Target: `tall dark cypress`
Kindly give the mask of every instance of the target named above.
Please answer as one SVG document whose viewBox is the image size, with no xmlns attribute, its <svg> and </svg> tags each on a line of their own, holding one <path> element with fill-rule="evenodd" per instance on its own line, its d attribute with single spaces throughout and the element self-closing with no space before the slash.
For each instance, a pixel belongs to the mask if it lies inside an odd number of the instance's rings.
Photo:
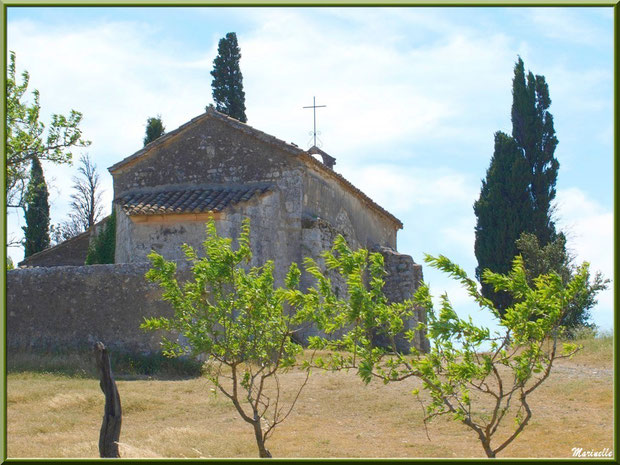
<svg viewBox="0 0 620 465">
<path fill-rule="evenodd" d="M 214 102 L 216 106 L 216 110 L 245 123 L 247 120 L 245 113 L 245 94 L 243 90 L 243 79 L 239 64 L 241 56 L 240 49 L 238 45 L 236 34 L 232 31 L 219 41 L 218 48 L 218 54 L 214 61 L 214 67 L 210 74 L 213 76 L 212 85 L 212 93 Z"/>
<path fill-rule="evenodd" d="M 534 76 L 530 71 L 526 76 L 523 62 L 520 57 L 515 65 L 512 92 L 512 137 L 500 132 L 496 133 L 494 154 L 481 190 L 480 198 L 474 205 L 477 222 L 475 230 L 475 252 L 478 263 L 476 273 L 479 280 L 486 268 L 498 273 L 507 273 L 518 250 L 515 243 L 523 232 L 534 234 L 543 248 L 557 237 L 552 216 L 552 202 L 556 194 L 555 188 L 559 164 L 553 153 L 558 143 L 553 125 L 553 118 L 548 110 L 551 104 L 548 87 L 543 76 Z M 483 286 L 483 294 L 492 300 L 499 310 L 504 310 L 512 303 L 507 295 L 497 295 L 487 286 Z"/>
<path fill-rule="evenodd" d="M 30 178 L 26 194 L 25 217 L 26 226 L 22 227 L 24 234 L 24 258 L 28 257 L 49 247 L 50 243 L 49 229 L 50 215 L 48 198 L 49 196 L 47 186 L 44 178 L 41 164 L 38 158 L 34 157 L 31 165 Z"/>
<path fill-rule="evenodd" d="M 475 254 L 478 260 L 476 271 L 477 278 L 481 281 L 482 273 L 487 268 L 499 273 L 509 273 L 513 258 L 518 252 L 515 242 L 523 231 L 527 231 L 531 228 L 529 212 L 531 203 L 528 191 L 529 181 L 529 168 L 514 139 L 503 132 L 496 132 L 494 152 L 486 177 L 482 182 L 480 197 L 474 204 L 474 211 L 478 219 L 475 229 Z M 485 283 L 482 290 L 484 295 L 492 300 L 498 309 L 503 310 L 511 303 L 508 294 L 497 294 Z"/>
<path fill-rule="evenodd" d="M 544 77 L 529 72 L 526 80 L 523 60 L 519 58 L 515 67 L 513 86 L 512 120 L 513 128 L 512 134 L 529 165 L 531 172 L 531 178 L 529 187 L 532 203 L 532 232 L 536 235 L 542 247 L 556 239 L 555 225 L 552 218 L 552 203 L 556 194 L 556 186 L 559 163 L 554 154 L 558 141 L 555 134 L 552 114 L 548 111 L 551 104 L 548 86 Z"/>
</svg>

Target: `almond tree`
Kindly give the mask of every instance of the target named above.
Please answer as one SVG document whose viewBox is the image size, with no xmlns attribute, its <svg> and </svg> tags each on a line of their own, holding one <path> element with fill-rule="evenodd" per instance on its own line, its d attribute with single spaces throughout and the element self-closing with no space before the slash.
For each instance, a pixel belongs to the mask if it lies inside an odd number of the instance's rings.
<svg viewBox="0 0 620 465">
<path fill-rule="evenodd" d="M 5 191 L 7 208 L 21 208 L 26 216 L 27 192 L 29 188 L 29 168 L 32 164 L 47 161 L 59 164 L 71 163 L 73 148 L 89 146 L 91 141 L 83 140 L 80 126 L 82 115 L 79 111 L 71 110 L 68 116 L 60 114 L 53 114 L 47 126 L 40 120 L 41 105 L 39 92 L 35 89 L 32 93 L 32 101 L 28 101 L 27 96 L 30 76 L 27 70 L 21 73 L 21 84 L 18 80 L 16 69 L 16 54 L 10 51 L 10 61 L 7 69 L 6 88 L 6 141 L 5 150 L 6 176 Z M 7 246 L 15 246 L 23 242 L 15 238 L 9 238 Z"/>
<path fill-rule="evenodd" d="M 178 333 L 180 339 L 164 337 L 162 343 L 164 354 L 174 357 L 185 354 L 206 356 L 205 374 L 221 394 L 230 400 L 240 417 L 252 427 L 260 457 L 272 457 L 265 444 L 276 429 L 290 414 L 307 382 L 310 371 L 306 370 L 306 377 L 287 404 L 283 397 L 283 387 L 279 379 L 280 373 L 293 367 L 303 348 L 293 341 L 294 325 L 300 322 L 299 316 L 292 316 L 285 308 L 283 289 L 274 287 L 273 262 L 269 261 L 259 267 L 247 268 L 251 258 L 249 220 L 244 221 L 236 250 L 232 246 L 232 239 L 218 236 L 214 221 L 207 222 L 207 237 L 203 245 L 205 256 L 200 258 L 192 247 L 184 244 L 183 249 L 191 268 L 192 278 L 181 285 L 177 279 L 177 265 L 156 253 L 148 255 L 152 265 L 146 276 L 150 280 L 159 283 L 164 290 L 163 297 L 174 309 L 174 316 L 170 318 L 163 317 L 146 319 L 141 328 L 152 330 L 163 330 Z M 286 281 L 290 290 L 299 286 L 300 270 L 292 263 Z"/>
<path fill-rule="evenodd" d="M 441 297 L 440 309 L 435 311 L 428 286 L 423 284 L 410 301 L 388 305 L 382 291 L 384 282 L 383 257 L 379 254 L 369 254 L 365 249 L 351 251 L 342 237 L 338 237 L 332 250 L 323 254 L 327 269 L 337 272 L 347 283 L 347 298 L 339 297 L 333 292 L 330 280 L 314 261 L 306 259 L 306 270 L 316 278 L 316 284 L 312 292 L 289 291 L 288 298 L 294 304 L 313 311 L 314 320 L 327 336 L 310 338 L 310 348 L 332 351 L 325 360 L 317 359 L 314 366 L 331 369 L 355 369 L 365 383 L 378 378 L 386 384 L 412 378 L 420 379 L 427 397 L 413 391 L 421 402 L 427 400 L 425 422 L 437 417 L 446 415 L 470 428 L 475 433 L 488 457 L 495 457 L 517 438 L 533 415 L 529 397 L 549 376 L 555 360 L 573 355 L 579 349 L 575 344 L 557 342 L 562 334 L 561 320 L 573 300 L 584 291 L 588 277 L 588 263 L 581 265 L 565 285 L 558 274 L 552 273 L 536 277 L 530 286 L 521 256 L 516 257 L 511 272 L 504 275 L 485 270 L 482 278 L 496 290 L 509 293 L 515 302 L 502 313 L 479 292 L 476 282 L 468 278 L 464 271 L 445 257 L 426 256 L 426 263 L 449 274 L 460 282 L 479 306 L 497 319 L 500 330 L 492 334 L 489 329 L 476 325 L 471 318 L 465 319 L 459 317 L 445 294 Z M 426 311 L 426 322 L 404 333 L 410 342 L 414 340 L 416 331 L 426 329 L 432 348 L 428 353 L 419 352 L 412 343 L 411 356 L 399 353 L 394 342 L 396 335 L 403 331 L 403 322 L 413 317 L 418 310 Z M 393 346 L 387 349 L 372 346 L 372 332 L 384 332 Z"/>
</svg>

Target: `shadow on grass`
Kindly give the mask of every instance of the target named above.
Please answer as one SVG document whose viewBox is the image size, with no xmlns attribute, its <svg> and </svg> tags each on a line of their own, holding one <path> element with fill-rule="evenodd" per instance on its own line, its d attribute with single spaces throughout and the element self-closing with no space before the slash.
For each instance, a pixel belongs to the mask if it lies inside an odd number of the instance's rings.
<svg viewBox="0 0 620 465">
<path fill-rule="evenodd" d="M 158 379 L 165 380 L 200 378 L 202 362 L 186 357 L 176 358 L 169 358 L 160 353 L 138 353 L 110 349 L 112 371 L 115 378 L 119 380 Z M 44 351 L 29 350 L 25 351 L 12 351 L 7 354 L 7 373 L 21 373 L 25 372 L 46 373 L 81 378 L 98 378 L 95 362 L 94 353 L 88 350 L 70 350 Z"/>
</svg>

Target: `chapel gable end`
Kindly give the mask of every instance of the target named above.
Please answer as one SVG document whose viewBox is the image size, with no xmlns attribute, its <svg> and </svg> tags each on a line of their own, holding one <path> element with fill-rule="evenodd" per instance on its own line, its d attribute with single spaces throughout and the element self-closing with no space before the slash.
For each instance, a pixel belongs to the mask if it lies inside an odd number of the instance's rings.
<svg viewBox="0 0 620 465">
<path fill-rule="evenodd" d="M 159 139 L 109 169 L 114 179 L 114 187 L 115 199 L 127 192 L 142 191 L 167 186 L 234 184 L 238 185 L 261 182 L 268 183 L 276 181 L 299 165 L 292 155 L 286 151 L 286 146 L 272 143 L 266 137 L 262 141 L 259 132 L 242 123 L 224 120 L 221 116 L 207 112 Z"/>
</svg>

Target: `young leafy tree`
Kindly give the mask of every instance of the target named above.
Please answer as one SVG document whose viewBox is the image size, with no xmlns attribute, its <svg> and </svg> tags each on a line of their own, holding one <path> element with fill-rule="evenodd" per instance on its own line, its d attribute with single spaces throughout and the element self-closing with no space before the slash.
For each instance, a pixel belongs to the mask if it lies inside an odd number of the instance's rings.
<svg viewBox="0 0 620 465">
<path fill-rule="evenodd" d="M 249 267 L 251 257 L 249 220 L 244 221 L 235 251 L 232 239 L 218 236 L 213 219 L 207 223 L 207 236 L 203 245 L 205 254 L 202 259 L 191 246 L 184 245 L 183 250 L 191 268 L 192 278 L 181 285 L 176 277 L 177 265 L 154 252 L 149 255 L 152 266 L 146 275 L 147 279 L 159 283 L 164 290 L 163 298 L 174 307 L 174 316 L 170 318 L 163 317 L 146 319 L 141 328 L 149 330 L 176 331 L 186 343 L 164 337 L 162 344 L 164 354 L 172 357 L 186 354 L 206 356 L 206 376 L 222 394 L 231 401 L 240 417 L 252 427 L 260 457 L 272 457 L 265 444 L 277 427 L 288 417 L 308 380 L 309 372 L 287 406 L 283 400 L 282 387 L 279 381 L 279 373 L 294 366 L 302 348 L 293 341 L 294 325 L 300 321 L 298 316 L 291 316 L 284 306 L 283 290 L 274 287 L 273 262 L 269 261 L 259 267 Z M 300 272 L 296 265 L 292 264 L 286 279 L 287 287 L 294 289 L 299 285 Z"/>
<path fill-rule="evenodd" d="M 165 128 L 161 119 L 161 115 L 157 115 L 156 117 L 151 117 L 147 119 L 145 136 L 143 141 L 145 146 L 150 143 L 162 136 L 165 132 Z"/>
<path fill-rule="evenodd" d="M 243 78 L 239 64 L 241 56 L 240 49 L 238 45 L 236 33 L 232 32 L 227 34 L 224 38 L 220 39 L 218 46 L 218 54 L 214 60 L 214 66 L 211 75 L 213 76 L 212 85 L 212 94 L 214 102 L 216 106 L 216 110 L 245 123 L 247 120 L 245 113 L 245 94 L 243 90 Z"/>
<path fill-rule="evenodd" d="M 7 71 L 6 132 L 6 201 L 8 207 L 23 207 L 26 199 L 25 193 L 28 180 L 28 167 L 34 159 L 49 161 L 60 164 L 71 162 L 72 154 L 72 148 L 89 146 L 91 141 L 82 140 L 82 131 L 80 127 L 83 115 L 79 112 L 71 110 L 69 116 L 54 114 L 46 130 L 45 124 L 39 120 L 41 108 L 39 100 L 39 92 L 34 90 L 32 104 L 24 100 L 28 89 L 29 77 L 27 70 L 22 73 L 22 82 L 18 84 L 16 74 L 16 57 L 14 52 L 10 52 L 10 61 Z"/>
<path fill-rule="evenodd" d="M 484 271 L 483 280 L 495 288 L 511 294 L 515 303 L 502 313 L 486 298 L 479 293 L 476 282 L 468 278 L 464 271 L 444 257 L 434 258 L 426 255 L 426 262 L 456 278 L 481 308 L 492 313 L 501 329 L 495 334 L 467 319 L 460 318 L 445 294 L 441 297 L 441 310 L 435 311 L 428 286 L 422 284 L 411 301 L 398 305 L 385 305 L 381 290 L 383 283 L 381 257 L 362 250 L 351 251 L 340 236 L 332 249 L 323 254 L 327 268 L 338 272 L 347 282 L 348 298 L 335 296 L 330 282 L 314 262 L 308 260 L 306 269 L 318 280 L 312 293 L 288 293 L 292 304 L 314 309 L 315 321 L 327 336 L 310 338 L 310 348 L 333 351 L 325 360 L 319 359 L 319 366 L 332 369 L 355 368 L 364 383 L 378 378 L 387 384 L 417 377 L 427 395 L 423 397 L 417 389 L 414 393 L 425 406 L 425 423 L 435 417 L 446 415 L 470 428 L 475 433 L 488 457 L 495 457 L 519 436 L 532 417 L 530 395 L 549 377 L 553 364 L 557 359 L 570 356 L 578 350 L 577 345 L 557 342 L 561 334 L 561 319 L 568 309 L 568 305 L 585 287 L 588 270 L 587 263 L 578 268 L 570 281 L 564 285 L 560 276 L 554 273 L 537 277 L 530 287 L 521 257 L 515 258 L 512 270 L 506 275 Z M 412 317 L 417 308 L 426 312 L 426 324 L 422 320 L 416 329 L 406 332 L 408 338 L 414 341 L 416 331 L 426 329 L 432 346 L 428 353 L 422 353 L 412 346 L 411 356 L 392 350 L 373 346 L 369 335 L 374 331 L 383 331 L 392 339 L 402 330 L 404 321 Z"/>
<path fill-rule="evenodd" d="M 25 197 L 26 197 L 26 205 L 24 206 L 26 226 L 22 227 L 24 233 L 24 258 L 28 257 L 49 247 L 50 243 L 49 230 L 50 215 L 48 198 L 49 196 L 41 164 L 38 158 L 34 157 L 32 161 L 30 175 L 30 179 Z"/>
<path fill-rule="evenodd" d="M 537 237 L 530 233 L 523 233 L 515 243 L 523 258 L 528 282 L 532 285 L 536 277 L 543 274 L 556 273 L 562 278 L 562 282 L 566 284 L 573 278 L 576 272 L 576 267 L 574 263 L 574 257 L 566 251 L 566 239 L 563 233 L 559 233 L 554 241 L 549 243 L 545 246 L 541 247 Z M 576 295 L 574 300 L 569 302 L 567 311 L 564 315 L 561 322 L 564 327 L 568 329 L 566 337 L 572 337 L 574 331 L 584 327 L 593 328 L 594 324 L 590 320 L 590 310 L 597 304 L 596 295 L 601 291 L 607 289 L 609 280 L 604 278 L 601 272 L 596 272 L 592 277 L 588 271 L 585 287 L 582 292 Z"/>
</svg>

